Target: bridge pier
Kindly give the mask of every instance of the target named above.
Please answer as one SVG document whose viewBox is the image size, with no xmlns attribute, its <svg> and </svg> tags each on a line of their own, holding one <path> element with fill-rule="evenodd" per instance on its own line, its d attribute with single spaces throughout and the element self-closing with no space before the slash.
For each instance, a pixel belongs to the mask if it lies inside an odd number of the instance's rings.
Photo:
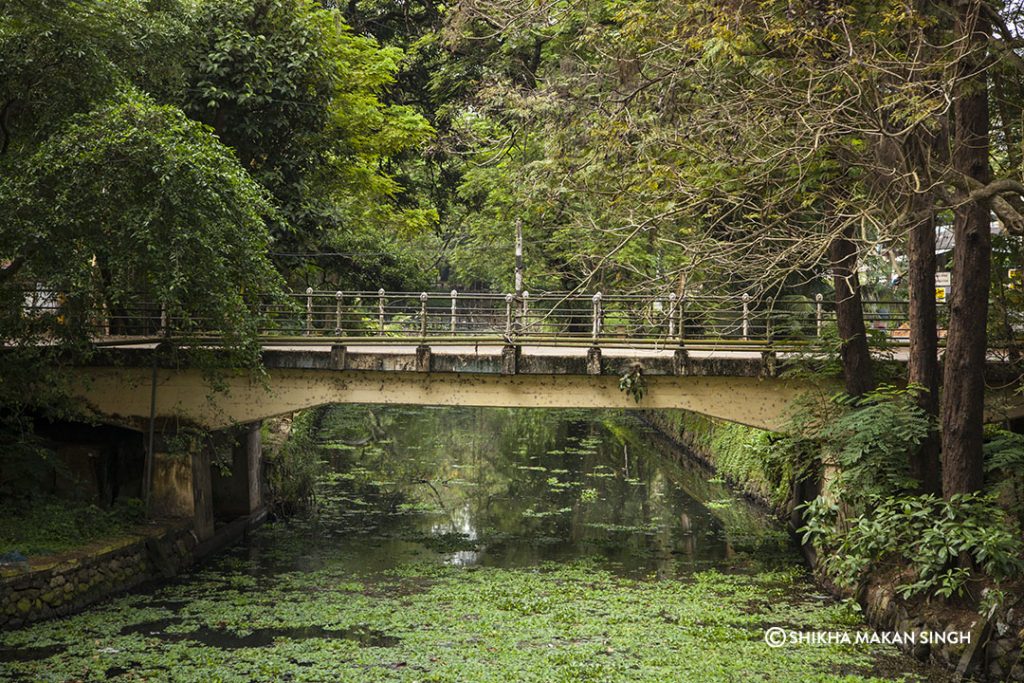
<svg viewBox="0 0 1024 683">
<path fill-rule="evenodd" d="M 214 536 L 214 517 L 225 519 L 250 515 L 262 507 L 261 470 L 262 466 L 261 421 L 221 430 L 208 435 L 170 430 L 158 435 L 153 456 L 150 510 L 154 517 L 191 519 L 196 536 L 201 543 Z"/>
<path fill-rule="evenodd" d="M 261 420 L 225 431 L 231 452 L 230 469 L 225 473 L 215 467 L 212 474 L 213 506 L 216 517 L 233 518 L 252 514 L 262 507 L 261 471 L 262 467 Z"/>
<path fill-rule="evenodd" d="M 153 455 L 150 507 L 152 516 L 192 519 L 195 534 L 200 542 L 213 537 L 214 525 L 212 481 L 210 463 L 211 449 L 205 444 L 196 444 L 189 440 L 182 440 L 189 444 L 184 453 L 179 450 L 178 445 L 163 435 L 156 445 Z"/>
</svg>

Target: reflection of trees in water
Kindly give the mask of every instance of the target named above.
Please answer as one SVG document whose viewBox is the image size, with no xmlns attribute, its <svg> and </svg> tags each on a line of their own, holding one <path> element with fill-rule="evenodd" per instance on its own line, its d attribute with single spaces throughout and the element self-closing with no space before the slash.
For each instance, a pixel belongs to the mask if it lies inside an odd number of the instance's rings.
<svg viewBox="0 0 1024 683">
<path fill-rule="evenodd" d="M 534 552 L 522 549 L 523 541 L 564 549 L 585 546 L 611 557 L 635 555 L 649 557 L 658 573 L 670 573 L 679 561 L 721 557 L 729 552 L 722 529 L 758 523 L 743 512 L 710 511 L 701 503 L 728 496 L 726 489 L 707 483 L 708 472 L 669 464 L 637 423 L 610 412 L 453 408 L 441 409 L 340 406 L 330 408 L 323 422 L 322 441 L 348 444 L 331 459 L 336 471 L 357 472 L 363 482 L 375 488 L 378 501 L 389 501 L 393 511 L 403 505 L 426 511 L 425 534 L 456 534 L 494 544 L 503 539 L 518 539 L 520 545 L 505 552 Z M 395 523 L 408 525 L 417 523 L 408 516 Z M 598 492 L 585 497 L 581 493 L 588 488 Z"/>
</svg>

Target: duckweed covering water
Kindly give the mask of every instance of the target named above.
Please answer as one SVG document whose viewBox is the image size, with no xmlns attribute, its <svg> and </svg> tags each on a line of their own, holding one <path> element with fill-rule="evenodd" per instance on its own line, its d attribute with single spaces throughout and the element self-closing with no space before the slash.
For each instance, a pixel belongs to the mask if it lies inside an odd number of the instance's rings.
<svg viewBox="0 0 1024 683">
<path fill-rule="evenodd" d="M 568 681 L 846 681 L 937 680 L 910 660 L 879 646 L 812 646 L 771 649 L 762 640 L 768 625 L 804 630 L 862 629 L 858 611 L 817 594 L 783 534 L 700 470 L 673 466 L 659 456 L 658 445 L 635 424 L 613 415 L 519 411 L 375 409 L 332 408 L 322 422 L 323 455 L 329 467 L 319 489 L 320 514 L 312 519 L 265 526 L 249 543 L 188 576 L 149 593 L 126 596 L 72 617 L 0 635 L 0 681 Z"/>
</svg>

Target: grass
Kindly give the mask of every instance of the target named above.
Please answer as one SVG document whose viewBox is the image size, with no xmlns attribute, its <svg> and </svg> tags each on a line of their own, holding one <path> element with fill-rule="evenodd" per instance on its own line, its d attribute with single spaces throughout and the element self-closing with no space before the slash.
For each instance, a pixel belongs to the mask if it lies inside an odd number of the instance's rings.
<svg viewBox="0 0 1024 683">
<path fill-rule="evenodd" d="M 0 555 L 15 551 L 30 557 L 64 552 L 99 539 L 123 534 L 142 520 L 143 515 L 140 501 L 134 500 L 120 503 L 109 509 L 102 509 L 94 505 L 52 498 L 40 498 L 27 505 L 14 506 L 9 504 L 0 506 Z"/>
</svg>

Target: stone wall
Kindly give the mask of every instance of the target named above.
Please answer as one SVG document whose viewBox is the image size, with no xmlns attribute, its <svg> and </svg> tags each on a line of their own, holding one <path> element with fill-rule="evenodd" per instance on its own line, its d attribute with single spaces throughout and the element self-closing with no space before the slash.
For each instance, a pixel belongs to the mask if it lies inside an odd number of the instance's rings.
<svg viewBox="0 0 1024 683">
<path fill-rule="evenodd" d="M 924 661 L 930 660 L 955 671 L 961 676 L 971 676 L 978 680 L 999 681 L 1024 681 L 1024 662 L 1022 658 L 1022 631 L 1024 627 L 1024 601 L 1020 595 L 1010 595 L 1000 608 L 982 616 L 972 609 L 946 605 L 940 602 L 906 601 L 894 592 L 892 577 L 874 576 L 854 596 L 862 606 L 867 622 L 877 630 L 904 633 L 970 633 L 970 642 L 942 642 L 930 645 L 926 643 L 900 645 L 902 650 Z"/>
<path fill-rule="evenodd" d="M 71 613 L 106 597 L 129 589 L 147 580 L 168 577 L 191 563 L 197 542 L 189 527 L 175 526 L 149 531 L 114 542 L 55 557 L 44 563 L 35 563 L 26 567 L 0 570 L 0 628 L 15 628 L 37 620 Z"/>
</svg>

